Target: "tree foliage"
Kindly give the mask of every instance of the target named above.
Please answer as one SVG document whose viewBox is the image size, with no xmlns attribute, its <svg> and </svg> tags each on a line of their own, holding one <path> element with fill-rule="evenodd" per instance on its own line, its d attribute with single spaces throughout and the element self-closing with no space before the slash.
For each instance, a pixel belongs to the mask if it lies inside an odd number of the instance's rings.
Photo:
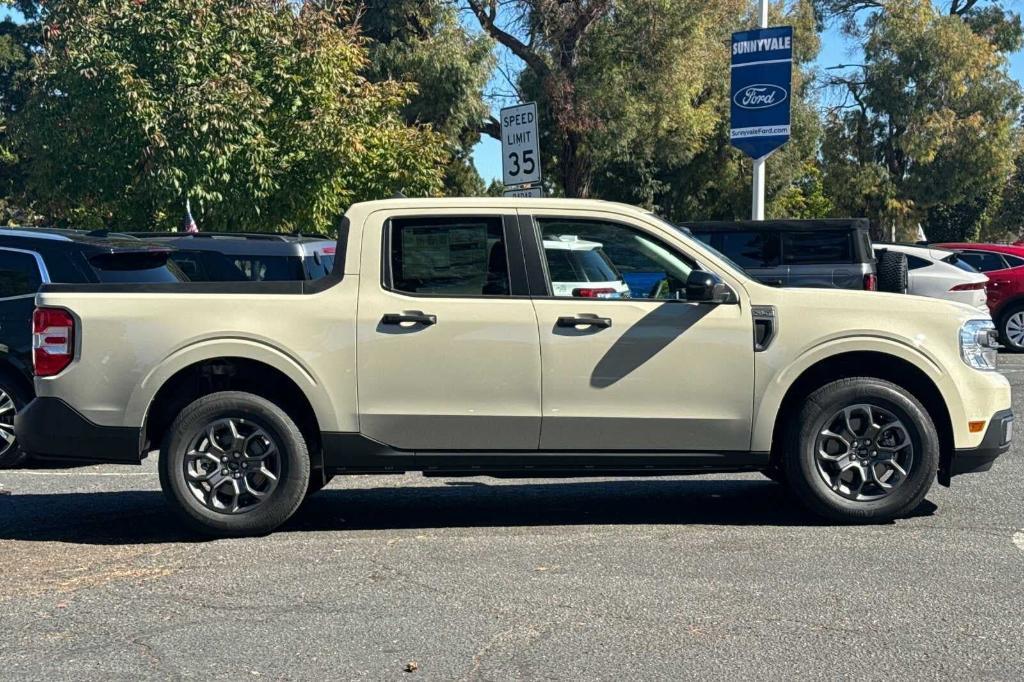
<svg viewBox="0 0 1024 682">
<path fill-rule="evenodd" d="M 441 137 L 425 127 L 407 124 L 400 114 L 415 89 L 392 81 L 370 82 L 361 74 L 368 65 L 365 46 L 352 21 L 321 5 L 306 2 L 300 9 L 280 0 L 63 0 L 50 6 L 44 18 L 44 42 L 30 70 L 26 104 L 12 121 L 15 150 L 26 162 L 28 197 L 42 213 L 59 223 L 144 228 L 177 224 L 187 197 L 203 229 L 235 229 L 328 231 L 338 214 L 354 201 L 388 196 L 399 189 L 410 195 L 438 193 L 446 154 Z"/>
<path fill-rule="evenodd" d="M 484 98 L 484 90 L 494 67 L 491 40 L 483 33 L 471 34 L 461 25 L 457 8 L 445 0 L 365 0 L 351 3 L 351 12 L 358 13 L 361 32 L 368 39 L 369 63 L 365 74 L 373 83 L 392 80 L 416 84 L 417 89 L 402 109 L 403 116 L 410 125 L 428 124 L 443 137 L 451 158 L 445 168 L 444 193 L 451 196 L 483 195 L 485 187 L 471 160 L 472 148 L 480 138 L 480 123 L 488 117 L 489 108 Z"/>
<path fill-rule="evenodd" d="M 881 0 L 858 30 L 863 40 L 863 64 L 831 79 L 842 92 L 842 103 L 828 116 L 822 154 L 826 174 L 825 187 L 840 212 L 869 216 L 887 233 L 893 227 L 901 236 L 910 236 L 921 223 L 931 239 L 933 230 L 945 233 L 957 224 L 963 237 L 975 236 L 993 213 L 990 206 L 1008 177 L 1012 160 L 1014 125 L 1019 116 L 1020 88 L 1009 76 L 1002 48 L 1019 44 L 1019 20 L 997 8 L 980 6 L 975 2 L 953 2 L 946 14 L 927 0 Z M 844 3 L 860 9 L 869 3 Z"/>
<path fill-rule="evenodd" d="M 626 4 L 602 0 L 518 0 L 502 3 L 499 16 L 497 0 L 468 0 L 482 28 L 523 61 L 524 69 L 518 83 L 524 98 L 539 101 L 546 176 L 555 178 L 555 188 L 567 196 L 597 196 L 647 205 L 675 218 L 747 216 L 750 210 L 750 163 L 728 141 L 729 36 L 732 31 L 754 24 L 748 1 L 736 0 L 708 3 L 697 0 L 635 0 Z M 809 75 L 799 70 L 794 91 L 794 141 L 773 161 L 769 196 L 773 199 L 786 191 L 793 197 L 794 183 L 815 156 L 820 125 L 808 91 Z M 810 2 L 797 1 L 784 16 L 779 7 L 773 7 L 774 19 L 796 24 L 798 60 L 806 64 L 817 54 L 818 44 Z"/>
</svg>

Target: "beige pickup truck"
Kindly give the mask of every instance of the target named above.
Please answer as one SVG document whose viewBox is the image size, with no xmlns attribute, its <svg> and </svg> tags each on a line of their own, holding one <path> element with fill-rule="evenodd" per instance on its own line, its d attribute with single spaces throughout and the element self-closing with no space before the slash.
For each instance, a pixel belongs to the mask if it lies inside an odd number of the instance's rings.
<svg viewBox="0 0 1024 682">
<path fill-rule="evenodd" d="M 334 272 L 315 282 L 45 285 L 38 296 L 34 322 L 37 399 L 17 416 L 17 435 L 27 451 L 47 457 L 133 464 L 158 451 L 161 483 L 171 506 L 192 526 L 217 536 L 266 533 L 286 521 L 304 500 L 334 476 L 419 471 L 429 476 L 633 476 L 760 471 L 787 485 L 809 509 L 830 519 L 873 521 L 906 515 L 920 503 L 936 478 L 945 485 L 957 474 L 985 470 L 1008 448 L 1012 434 L 1010 387 L 995 369 L 995 339 L 992 321 L 973 308 L 938 300 L 870 292 L 773 288 L 756 283 L 724 256 L 646 210 L 598 201 L 474 199 L 398 199 L 354 205 L 340 223 Z M 566 249 L 545 249 L 545 244 L 577 241 L 589 243 L 602 260 L 565 258 Z"/>
</svg>

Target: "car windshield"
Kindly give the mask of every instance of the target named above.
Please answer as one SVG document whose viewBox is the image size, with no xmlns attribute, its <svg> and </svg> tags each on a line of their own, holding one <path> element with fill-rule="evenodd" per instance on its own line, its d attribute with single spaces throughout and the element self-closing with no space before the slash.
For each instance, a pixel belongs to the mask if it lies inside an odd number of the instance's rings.
<svg viewBox="0 0 1024 682">
<path fill-rule="evenodd" d="M 703 241 L 696 239 L 690 229 L 683 226 L 677 225 L 651 212 L 649 215 L 661 223 L 681 233 L 686 240 L 697 243 L 701 247 L 710 252 L 732 267 L 737 274 L 741 275 L 745 278 L 750 279 L 750 275 L 738 264 L 720 251 L 709 244 Z"/>
<path fill-rule="evenodd" d="M 964 271 L 972 273 L 978 273 L 978 270 L 963 259 L 956 253 L 951 253 L 942 259 L 943 262 L 954 266 Z"/>
<path fill-rule="evenodd" d="M 549 269 L 552 279 L 556 281 L 577 282 L 605 282 L 620 281 L 622 278 L 602 250 L 598 248 L 582 250 L 572 250 L 565 248 L 545 248 Z"/>
</svg>

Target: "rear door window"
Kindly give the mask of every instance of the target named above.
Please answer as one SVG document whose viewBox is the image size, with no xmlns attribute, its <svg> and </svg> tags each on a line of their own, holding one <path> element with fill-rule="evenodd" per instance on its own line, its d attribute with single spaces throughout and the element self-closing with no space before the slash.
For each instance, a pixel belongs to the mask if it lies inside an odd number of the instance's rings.
<svg viewBox="0 0 1024 682">
<path fill-rule="evenodd" d="M 962 259 L 981 272 L 989 272 L 1004 269 L 1007 267 L 1005 262 L 999 254 L 990 252 L 978 251 L 965 251 L 960 254 Z"/>
<path fill-rule="evenodd" d="M 8 298 L 35 294 L 42 282 L 40 271 L 35 257 L 28 253 L 0 249 L 0 298 Z"/>
<path fill-rule="evenodd" d="M 392 290 L 404 293 L 454 297 L 465 296 L 506 296 L 510 294 L 510 279 L 504 229 L 500 218 L 452 218 L 446 219 L 397 219 L 392 221 L 389 233 L 389 265 Z"/>
<path fill-rule="evenodd" d="M 850 263 L 854 263 L 851 232 L 840 230 L 810 230 L 782 232 L 782 249 L 783 263 L 788 265 Z"/>
<path fill-rule="evenodd" d="M 297 256 L 268 256 L 232 255 L 228 254 L 227 258 L 231 265 L 241 273 L 242 279 L 246 281 L 295 281 L 305 279 L 301 259 Z"/>
</svg>

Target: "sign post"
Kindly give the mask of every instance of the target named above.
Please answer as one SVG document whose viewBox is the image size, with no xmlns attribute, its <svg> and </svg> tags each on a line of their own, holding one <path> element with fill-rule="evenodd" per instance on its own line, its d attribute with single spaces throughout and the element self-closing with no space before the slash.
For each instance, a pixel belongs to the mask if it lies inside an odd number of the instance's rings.
<svg viewBox="0 0 1024 682">
<path fill-rule="evenodd" d="M 503 176 L 503 182 L 507 189 L 506 196 L 540 196 L 540 184 L 542 179 L 540 159 L 537 107 L 535 102 L 531 102 L 502 109 L 500 115 Z"/>
<path fill-rule="evenodd" d="M 765 161 L 769 155 L 790 139 L 790 108 L 792 72 L 792 26 L 767 28 L 767 1 L 761 0 L 761 29 L 733 33 L 732 40 L 731 80 L 731 143 L 753 159 L 752 219 L 764 220 Z"/>
</svg>

